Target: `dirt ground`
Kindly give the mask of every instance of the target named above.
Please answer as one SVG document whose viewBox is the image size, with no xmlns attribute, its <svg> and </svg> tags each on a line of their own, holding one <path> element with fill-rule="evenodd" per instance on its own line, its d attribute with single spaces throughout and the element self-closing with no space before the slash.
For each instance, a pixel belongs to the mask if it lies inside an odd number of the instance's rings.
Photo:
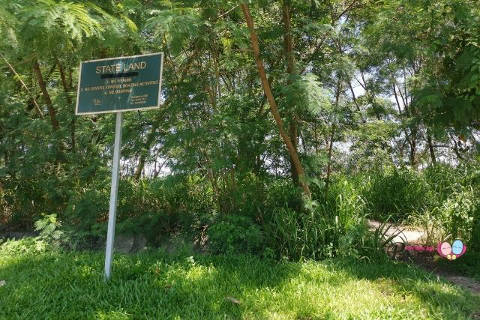
<svg viewBox="0 0 480 320">
<path fill-rule="evenodd" d="M 416 253 L 411 253 L 406 257 L 405 261 L 409 263 L 413 263 L 422 268 L 438 276 L 438 277 L 442 277 L 448 281 L 466 289 L 476 295 L 480 295 L 480 283 L 474 279 L 457 273 L 449 268 L 445 267 L 445 264 L 439 264 L 433 253 Z M 479 317 L 480 320 L 480 314 Z"/>
</svg>

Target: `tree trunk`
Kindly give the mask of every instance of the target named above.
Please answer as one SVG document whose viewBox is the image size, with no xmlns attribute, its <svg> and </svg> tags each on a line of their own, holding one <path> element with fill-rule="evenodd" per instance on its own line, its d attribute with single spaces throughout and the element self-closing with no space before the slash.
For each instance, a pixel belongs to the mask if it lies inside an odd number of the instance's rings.
<svg viewBox="0 0 480 320">
<path fill-rule="evenodd" d="M 151 130 L 147 136 L 147 139 L 144 146 L 141 151 L 138 165 L 134 173 L 134 179 L 139 180 L 143 171 L 149 151 L 153 142 L 155 138 L 155 134 L 160 125 L 161 118 L 164 113 L 159 113 L 161 114 L 157 114 L 159 118 L 155 118 Z M 177 78 L 176 84 L 174 85 L 172 89 L 177 89 L 178 84 L 182 83 L 184 78 L 189 74 L 188 71 L 191 67 L 198 53 L 196 50 L 187 60 L 183 68 L 175 72 L 176 75 L 181 74 L 180 78 Z M 162 106 L 162 110 L 165 110 L 168 106 L 173 96 L 169 96 L 164 102 Z M 164 63 L 168 63 L 167 59 Z"/>
<path fill-rule="evenodd" d="M 284 47 L 287 64 L 287 73 L 289 74 L 289 78 L 287 81 L 288 85 L 292 83 L 292 76 L 296 74 L 295 68 L 293 48 L 293 42 L 291 32 L 291 8 L 289 0 L 284 0 L 282 9 L 283 13 L 284 35 Z M 298 125 L 295 110 L 293 110 L 293 114 L 289 126 L 289 132 L 292 143 L 297 153 L 298 153 Z M 290 158 L 290 169 L 293 182 L 294 181 L 295 185 L 299 185 L 299 176 L 292 158 Z"/>
<path fill-rule="evenodd" d="M 410 129 L 410 135 L 407 130 L 404 124 L 402 126 L 405 136 L 406 141 L 410 147 L 409 161 L 412 167 L 416 166 L 415 165 L 416 147 L 416 131 Z M 399 116 L 403 123 L 403 119 L 403 118 L 408 116 L 408 109 L 406 104 L 405 106 L 405 101 L 402 96 L 402 101 L 404 104 L 404 110 L 402 110 L 395 83 L 393 83 L 393 91 L 397 106 Z M 403 151 L 402 149 L 401 154 L 402 164 L 403 162 Z M 399 87 L 398 91 L 401 95 L 401 90 Z"/>
<path fill-rule="evenodd" d="M 158 121 L 152 125 L 152 128 L 147 137 L 144 148 L 142 148 L 140 155 L 139 162 L 135 171 L 134 175 L 134 179 L 138 181 L 140 178 L 145 165 L 146 158 L 148 155 L 149 150 L 154 139 L 156 135 L 156 132 L 159 126 L 159 121 Z"/>
<path fill-rule="evenodd" d="M 362 70 L 360 73 L 362 81 L 363 81 L 363 86 L 361 83 L 361 85 L 365 91 L 366 97 L 367 97 L 367 101 L 371 106 L 372 107 L 376 117 L 378 121 L 382 120 L 380 115 L 376 107 L 375 106 L 375 93 L 371 91 L 368 85 L 363 72 Z"/>
<path fill-rule="evenodd" d="M 352 96 L 354 103 L 359 114 L 362 120 L 362 123 L 366 124 L 366 120 L 361 110 L 357 100 L 356 96 L 354 92 L 353 85 L 352 87 L 351 81 L 348 81 L 348 83 Z"/>
<path fill-rule="evenodd" d="M 334 140 L 335 129 L 335 125 L 333 125 L 332 128 L 330 138 L 330 142 L 328 150 L 328 156 L 327 173 L 325 189 L 325 196 L 327 196 L 330 182 L 332 157 L 332 153 Z"/>
<path fill-rule="evenodd" d="M 410 138 L 410 165 L 413 167 L 411 168 L 416 168 L 417 163 L 416 162 L 416 130 L 412 130 L 411 128 L 410 133 L 411 131 Z"/>
<path fill-rule="evenodd" d="M 38 83 L 43 95 L 46 104 L 49 112 L 49 114 L 51 121 L 52 126 L 54 130 L 58 130 L 59 128 L 59 123 L 56 117 L 56 112 L 54 108 L 49 94 L 47 90 L 46 84 L 43 78 L 38 61 L 35 58 L 33 64 L 33 69 L 37 79 Z"/>
<path fill-rule="evenodd" d="M 433 165 L 436 165 L 436 158 L 434 148 L 432 141 L 432 136 L 431 138 L 430 131 L 429 133 L 427 129 L 427 142 L 430 154 L 431 160 Z"/>
<path fill-rule="evenodd" d="M 465 160 L 466 159 L 462 156 L 458 147 L 459 145 L 459 141 L 456 140 L 453 135 L 450 135 L 450 137 L 453 142 L 453 144 L 452 149 L 457 157 L 457 158 L 459 162 L 463 160 Z"/>
<path fill-rule="evenodd" d="M 331 171 L 332 155 L 335 131 L 336 129 L 335 124 L 332 124 L 330 139 L 328 146 L 328 156 L 327 173 L 325 191 L 325 196 L 327 196 L 330 182 Z M 338 109 L 340 96 L 342 89 L 342 84 L 340 78 L 337 83 L 336 89 L 335 104 L 335 109 Z"/>
<path fill-rule="evenodd" d="M 71 92 L 71 88 L 67 82 L 65 71 L 63 68 L 62 64 L 58 61 L 57 61 L 59 69 L 62 84 L 68 105 L 72 108 L 71 110 L 73 111 L 72 118 L 70 125 L 70 131 L 72 152 L 75 153 L 76 151 L 76 143 L 75 128 L 75 124 L 76 116 L 74 110 L 73 102 L 70 96 L 69 95 L 70 90 Z"/>
<path fill-rule="evenodd" d="M 297 152 L 290 138 L 285 131 L 283 127 L 283 122 L 280 116 L 277 105 L 272 93 L 269 82 L 268 82 L 263 62 L 260 57 L 260 51 L 258 42 L 258 38 L 255 31 L 253 21 L 247 4 L 243 3 L 240 5 L 244 14 L 250 33 L 251 43 L 263 89 L 269 103 L 271 112 L 274 118 L 279 131 L 288 151 L 289 155 L 293 162 L 299 177 L 299 182 L 305 194 L 309 199 L 311 196 L 311 192 L 305 180 L 305 174 Z"/>
<path fill-rule="evenodd" d="M 150 151 L 151 145 L 155 139 L 157 130 L 160 126 L 164 115 L 163 111 L 167 108 L 171 100 L 171 96 L 164 101 L 162 106 L 162 110 L 157 113 L 155 118 L 153 119 L 153 123 L 150 131 L 147 136 L 147 139 L 140 153 L 139 163 L 138 164 L 134 174 L 134 179 L 139 180 L 145 165 L 146 159 Z M 183 80 L 183 75 L 182 78 Z"/>
<path fill-rule="evenodd" d="M 298 129 L 295 117 L 291 120 L 291 122 L 289 128 L 290 134 L 290 138 L 291 136 L 293 146 L 296 152 L 298 153 Z M 291 157 L 289 159 L 292 179 L 297 187 L 299 184 L 299 175 L 294 163 Z"/>
</svg>

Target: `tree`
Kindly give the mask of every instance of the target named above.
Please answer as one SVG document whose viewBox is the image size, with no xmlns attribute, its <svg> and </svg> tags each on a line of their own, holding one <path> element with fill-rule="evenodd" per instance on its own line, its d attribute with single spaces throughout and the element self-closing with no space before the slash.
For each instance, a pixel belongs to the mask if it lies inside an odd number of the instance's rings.
<svg viewBox="0 0 480 320">
<path fill-rule="evenodd" d="M 250 33 L 252 48 L 264 91 L 270 106 L 271 112 L 274 118 L 281 136 L 287 148 L 290 157 L 294 165 L 296 173 L 298 176 L 299 182 L 306 196 L 310 198 L 311 193 L 307 183 L 304 170 L 299 158 L 297 151 L 289 135 L 285 131 L 281 117 L 279 113 L 277 104 L 274 97 L 268 81 L 264 66 L 260 56 L 260 50 L 258 42 L 258 38 L 256 34 L 252 17 L 248 5 L 243 2 L 241 5 Z"/>
</svg>

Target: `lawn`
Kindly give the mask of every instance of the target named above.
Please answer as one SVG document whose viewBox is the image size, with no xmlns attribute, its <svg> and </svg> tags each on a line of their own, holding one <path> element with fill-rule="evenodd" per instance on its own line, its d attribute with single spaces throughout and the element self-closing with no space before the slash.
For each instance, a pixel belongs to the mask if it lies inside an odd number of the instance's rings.
<svg viewBox="0 0 480 320">
<path fill-rule="evenodd" d="M 36 253 L 29 249 L 22 253 L 19 244 L 10 242 L 0 248 L 0 279 L 7 283 L 0 288 L 0 319 L 469 319 L 480 307 L 480 298 L 472 295 L 431 275 L 408 265 L 386 261 L 381 263 L 337 259 L 319 262 L 308 261 L 302 263 L 280 262 L 248 256 L 192 256 L 186 252 L 171 255 L 158 251 L 151 251 L 129 256 L 116 254 L 112 280 L 106 284 L 103 278 L 103 252 L 50 252 Z"/>
</svg>

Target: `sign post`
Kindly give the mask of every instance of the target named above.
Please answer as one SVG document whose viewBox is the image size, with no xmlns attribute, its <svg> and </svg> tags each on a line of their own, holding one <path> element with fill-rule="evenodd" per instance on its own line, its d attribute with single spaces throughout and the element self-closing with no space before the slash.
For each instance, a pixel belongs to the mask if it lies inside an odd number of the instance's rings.
<svg viewBox="0 0 480 320">
<path fill-rule="evenodd" d="M 82 62 L 80 67 L 76 109 L 76 115 L 84 115 L 104 113 L 116 113 L 116 118 L 114 151 L 112 167 L 112 181 L 109 208 L 109 214 L 106 249 L 105 266 L 105 277 L 108 281 L 111 277 L 115 232 L 116 217 L 121 151 L 122 117 L 122 112 L 134 110 L 140 110 L 160 108 L 162 74 L 163 68 L 163 52 L 144 55 L 104 59 Z"/>
<path fill-rule="evenodd" d="M 106 248 L 105 265 L 105 278 L 110 280 L 111 274 L 111 267 L 113 256 L 114 239 L 115 235 L 116 214 L 118 190 L 118 183 L 119 181 L 118 176 L 119 172 L 121 147 L 122 120 L 122 112 L 117 112 L 116 115 L 115 138 L 114 149 L 114 153 L 112 167 L 112 181 L 110 198 L 109 209 L 109 217 L 108 224 Z"/>
</svg>

